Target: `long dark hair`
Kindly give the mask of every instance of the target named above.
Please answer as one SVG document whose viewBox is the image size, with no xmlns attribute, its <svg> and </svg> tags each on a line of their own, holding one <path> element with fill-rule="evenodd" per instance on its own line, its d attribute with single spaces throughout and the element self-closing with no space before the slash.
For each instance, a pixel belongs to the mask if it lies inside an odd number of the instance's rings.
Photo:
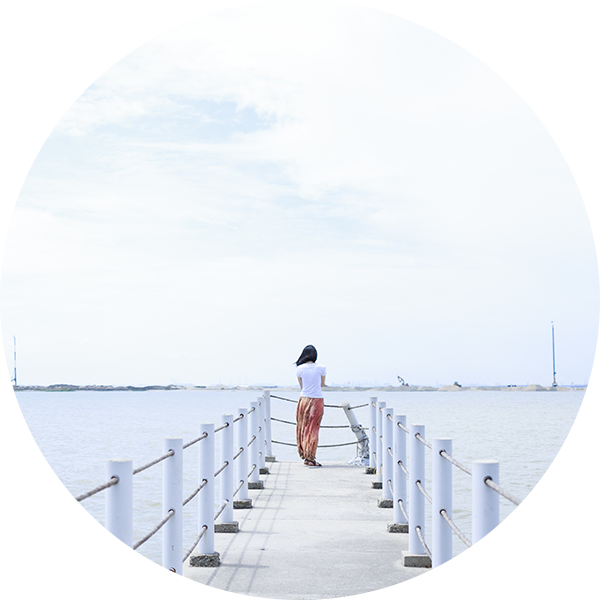
<svg viewBox="0 0 600 600">
<path fill-rule="evenodd" d="M 311 345 L 307 345 L 303 350 L 300 356 L 295 364 L 298 366 L 311 361 L 316 363 L 317 357 L 317 351 L 315 347 Z"/>
</svg>

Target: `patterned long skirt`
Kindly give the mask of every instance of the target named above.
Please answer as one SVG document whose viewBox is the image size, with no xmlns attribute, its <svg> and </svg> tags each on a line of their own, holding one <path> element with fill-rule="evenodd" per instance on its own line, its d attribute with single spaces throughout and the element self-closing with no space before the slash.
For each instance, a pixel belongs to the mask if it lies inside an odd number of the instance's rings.
<svg viewBox="0 0 600 600">
<path fill-rule="evenodd" d="M 297 447 L 300 458 L 311 461 L 315 460 L 317 450 L 319 430 L 324 411 L 324 402 L 323 398 L 312 398 L 300 397 L 297 407 L 296 416 L 297 425 L 296 430 Z"/>
</svg>

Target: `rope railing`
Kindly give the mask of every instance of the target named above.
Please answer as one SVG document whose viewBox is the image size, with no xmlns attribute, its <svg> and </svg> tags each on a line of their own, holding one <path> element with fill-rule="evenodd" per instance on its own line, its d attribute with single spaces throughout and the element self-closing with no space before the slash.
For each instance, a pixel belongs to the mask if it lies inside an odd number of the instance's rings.
<svg viewBox="0 0 600 600">
<path fill-rule="evenodd" d="M 223 465 L 214 473 L 214 477 L 216 478 L 229 464 L 228 460 L 227 462 L 226 460 Z"/>
<path fill-rule="evenodd" d="M 406 427 L 400 422 L 397 423 L 397 424 L 399 428 L 403 430 L 405 433 L 409 433 L 409 429 Z"/>
<path fill-rule="evenodd" d="M 580 531 L 577 535 L 577 540 L 587 548 L 589 548 L 593 552 L 600 555 L 600 545 L 595 539 L 590 537 L 585 531 Z"/>
<path fill-rule="evenodd" d="M 207 432 L 203 432 L 203 434 L 187 443 L 182 446 L 184 450 L 190 447 L 200 441 L 207 438 L 208 437 L 208 433 Z"/>
<path fill-rule="evenodd" d="M 281 397 L 270 393 L 270 397 L 289 402 L 298 404 L 297 400 Z M 368 403 L 364 403 L 366 404 L 358 405 L 353 407 L 349 407 L 349 410 L 352 410 L 365 407 L 369 405 Z M 344 407 L 340 405 L 336 405 L 324 404 L 324 407 L 329 408 L 342 408 Z"/>
<path fill-rule="evenodd" d="M 322 445 L 316 446 L 319 448 L 328 448 L 355 445 L 368 439 L 367 437 L 351 442 L 338 444 Z M 298 444 L 285 442 L 274 440 L 272 440 L 272 443 L 283 445 L 291 446 L 295 447 Z"/>
<path fill-rule="evenodd" d="M 404 517 L 407 523 L 409 520 L 409 518 L 407 513 L 404 507 L 404 504 L 401 498 L 398 499 L 398 504 L 402 513 L 403 513 Z"/>
<path fill-rule="evenodd" d="M 441 509 L 440 512 L 441 515 L 445 520 L 453 531 L 459 538 L 467 547 L 471 547 L 472 544 L 460 530 L 449 516 L 445 509 Z"/>
<path fill-rule="evenodd" d="M 457 597 L 456 592 L 452 586 L 452 582 L 450 581 L 450 577 L 448 577 L 448 570 L 443 567 L 440 570 L 441 575 L 442 573 L 442 578 L 452 597 L 452 600 L 458 600 L 458 595 Z"/>
<path fill-rule="evenodd" d="M 321 430 L 322 429 L 327 428 L 351 428 L 351 426 L 349 425 L 320 425 Z M 296 424 L 298 423 L 272 417 L 271 416 L 271 421 L 279 422 L 295 426 L 298 425 Z"/>
<path fill-rule="evenodd" d="M 425 552 L 430 559 L 432 558 L 432 554 L 423 536 L 421 527 L 417 526 L 415 530 L 423 548 Z"/>
<path fill-rule="evenodd" d="M 167 586 L 172 579 L 175 574 L 175 569 L 169 569 L 167 575 L 162 581 L 158 589 L 154 595 L 151 600 L 158 600 L 163 591 Z"/>
<path fill-rule="evenodd" d="M 110 487 L 119 483 L 119 478 L 115 476 L 110 478 L 107 482 L 100 485 L 92 490 L 56 506 L 27 519 L 24 525 L 32 525 L 45 518 L 54 515 L 62 510 L 89 498 Z"/>
<path fill-rule="evenodd" d="M 452 464 L 471 476 L 472 474 L 471 470 L 466 467 L 459 462 L 451 456 L 445 451 L 444 450 L 440 452 L 440 455 L 447 460 Z"/>
<path fill-rule="evenodd" d="M 423 486 L 420 480 L 417 480 L 415 483 L 416 486 L 423 495 L 428 501 L 431 504 L 433 502 L 431 497 L 427 492 Z"/>
<path fill-rule="evenodd" d="M 485 563 L 489 569 L 494 575 L 498 581 L 502 584 L 508 593 L 516 600 L 523 600 L 523 596 L 516 590 L 504 576 L 500 570 L 494 563 L 491 556 L 489 556 L 485 559 Z"/>
<path fill-rule="evenodd" d="M 241 480 L 239 483 L 238 487 L 236 489 L 233 493 L 232 496 L 235 497 L 238 493 L 242 487 L 244 483 L 244 480 Z"/>
<path fill-rule="evenodd" d="M 405 473 L 406 477 L 409 477 L 409 473 L 401 460 L 398 460 L 397 463 L 400 467 L 403 472 Z"/>
<path fill-rule="evenodd" d="M 206 479 L 203 479 L 202 483 L 192 493 L 183 503 L 182 505 L 185 506 L 206 486 L 208 482 Z"/>
<path fill-rule="evenodd" d="M 200 533 L 195 540 L 194 543 L 187 553 L 184 556 L 182 560 L 183 564 L 190 557 L 192 553 L 199 543 L 202 538 L 208 530 L 208 526 L 207 525 L 203 525 Z"/>
<path fill-rule="evenodd" d="M 525 502 L 498 485 L 491 477 L 486 477 L 483 481 L 487 486 L 508 500 L 515 504 L 520 508 L 552 527 L 556 527 L 556 521 L 550 516 Z"/>
<path fill-rule="evenodd" d="M 81 600 L 84 596 L 101 582 L 108 574 L 113 569 L 119 564 L 119 559 L 115 556 L 113 556 L 108 563 L 93 580 L 89 583 L 75 596 L 73 596 L 73 600 Z"/>
<path fill-rule="evenodd" d="M 227 501 L 226 499 L 222 504 L 219 510 L 215 515 L 214 520 L 216 521 L 226 507 L 229 503 L 228 499 Z"/>
<path fill-rule="evenodd" d="M 430 449 L 432 448 L 432 445 L 427 440 L 422 437 L 420 433 L 416 433 L 418 434 L 415 434 L 416 439 L 418 440 L 424 445 Z"/>
<path fill-rule="evenodd" d="M 214 429 L 214 433 L 216 433 L 228 427 L 229 427 L 229 423 L 226 423 L 221 426 L 217 428 Z"/>
<path fill-rule="evenodd" d="M 158 458 L 138 468 L 133 470 L 133 475 L 138 474 L 151 467 L 174 455 L 173 449 Z"/>
<path fill-rule="evenodd" d="M 244 452 L 244 448 L 243 447 L 239 449 L 238 453 L 237 453 L 233 456 L 233 460 L 235 460 Z"/>
<path fill-rule="evenodd" d="M 175 514 L 175 510 L 170 509 L 165 517 L 153 530 L 132 546 L 133 549 L 136 550 L 158 532 Z"/>
</svg>

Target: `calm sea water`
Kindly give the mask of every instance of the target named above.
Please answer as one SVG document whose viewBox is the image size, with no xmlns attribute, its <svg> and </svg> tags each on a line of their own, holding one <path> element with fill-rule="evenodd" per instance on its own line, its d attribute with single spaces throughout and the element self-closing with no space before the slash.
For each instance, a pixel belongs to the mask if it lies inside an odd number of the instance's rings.
<svg viewBox="0 0 600 600">
<path fill-rule="evenodd" d="M 113 458 L 131 458 L 135 468 L 161 455 L 164 437 L 182 437 L 185 442 L 197 437 L 200 423 L 220 423 L 222 414 L 234 414 L 237 408 L 248 407 L 261 393 L 254 391 L 201 391 L 98 392 L 18 392 L 16 396 L 30 430 L 53 470 L 73 495 L 78 495 L 105 481 L 106 461 Z M 432 392 L 325 392 L 325 403 L 338 405 L 347 400 L 353 406 L 368 403 L 370 396 L 376 395 L 398 414 L 406 414 L 408 423 L 425 424 L 425 438 L 452 437 L 454 457 L 465 465 L 476 459 L 500 460 L 500 485 L 523 499 L 540 479 L 560 449 L 573 423 L 584 395 L 583 391 L 553 392 L 466 391 L 454 393 Z M 161 492 L 162 467 L 158 465 L 134 476 L 134 541 L 141 538 L 162 519 Z M 469 476 L 454 468 L 454 519 L 467 537 L 471 537 L 470 511 L 471 496 Z M 184 498 L 197 486 L 197 451 L 194 445 L 184 453 Z M 193 500 L 184 509 L 184 552 L 192 545 L 196 535 L 196 504 Z M 327 461 L 349 461 L 355 457 L 354 446 L 319 450 L 318 458 L 326 467 Z M 319 443 L 334 444 L 355 440 L 349 429 L 323 429 Z M 272 398 L 272 417 L 295 421 L 295 404 Z M 104 525 L 104 494 L 100 493 L 82 502 L 90 514 Z M 139 552 L 157 563 L 161 562 L 161 537 L 159 533 L 140 548 Z M 272 439 L 286 442 L 294 442 L 294 426 L 273 421 Z M 345 425 L 347 421 L 341 408 L 326 408 L 322 425 Z M 273 444 L 273 452 L 278 460 L 299 460 L 293 447 Z M 369 408 L 365 407 L 356 410 L 360 424 L 369 425 Z M 501 519 L 506 518 L 515 507 L 501 497 Z M 430 492 L 430 459 L 427 455 L 426 487 Z M 297 393 L 274 391 L 277 395 L 297 400 Z M 462 552 L 466 548 L 455 538 L 454 554 Z M 431 527 L 426 524 L 426 538 L 430 540 Z M 357 477 L 364 477 L 362 467 L 357 467 Z M 380 492 L 373 490 L 374 502 Z"/>
</svg>

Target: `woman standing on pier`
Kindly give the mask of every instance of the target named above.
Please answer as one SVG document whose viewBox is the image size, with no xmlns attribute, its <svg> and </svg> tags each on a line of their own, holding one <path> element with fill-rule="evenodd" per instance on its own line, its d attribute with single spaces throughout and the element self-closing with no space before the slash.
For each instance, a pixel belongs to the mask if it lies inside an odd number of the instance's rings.
<svg viewBox="0 0 600 600">
<path fill-rule="evenodd" d="M 298 451 L 306 466 L 322 467 L 316 460 L 319 429 L 324 410 L 324 404 L 322 388 L 325 384 L 326 370 L 324 366 L 316 364 L 317 352 L 314 346 L 308 345 L 303 350 L 299 358 L 296 362 L 297 368 L 297 376 L 301 390 L 300 397 L 297 407 L 296 419 L 297 423 L 296 434 Z"/>
</svg>

